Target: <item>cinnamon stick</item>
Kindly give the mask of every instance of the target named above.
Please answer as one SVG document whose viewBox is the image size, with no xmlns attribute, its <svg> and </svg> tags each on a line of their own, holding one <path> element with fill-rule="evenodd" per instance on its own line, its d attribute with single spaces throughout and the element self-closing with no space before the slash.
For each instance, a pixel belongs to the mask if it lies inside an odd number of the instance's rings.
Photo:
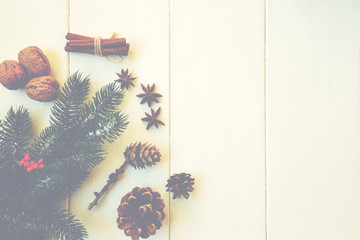
<svg viewBox="0 0 360 240">
<path fill-rule="evenodd" d="M 69 40 L 82 40 L 91 39 L 95 39 L 93 38 L 77 34 L 71 33 L 69 33 L 66 35 L 66 39 Z"/>
<path fill-rule="evenodd" d="M 94 41 L 97 39 L 73 33 L 68 33 L 65 38 L 70 41 L 66 42 L 65 51 L 72 52 L 86 53 L 91 54 L 95 54 L 95 47 L 100 48 L 103 56 L 115 55 L 122 56 L 127 56 L 129 49 L 129 44 L 127 43 L 125 38 L 120 38 L 102 39 L 98 42 Z M 95 42 L 101 46 L 94 46 Z"/>
<path fill-rule="evenodd" d="M 84 39 L 82 40 L 71 40 L 67 42 L 70 43 L 76 43 L 81 44 L 90 43 L 94 43 L 94 39 Z M 101 42 L 119 42 L 126 43 L 126 39 L 124 38 L 115 38 L 113 39 L 101 39 Z"/>
<path fill-rule="evenodd" d="M 116 39 L 105 39 L 101 40 L 101 44 L 102 48 L 107 48 L 122 47 L 126 47 L 126 40 L 123 38 L 120 38 Z M 85 48 L 93 48 L 94 46 L 94 40 L 73 40 L 71 41 L 66 43 L 67 48 L 68 47 Z"/>
<path fill-rule="evenodd" d="M 127 47 L 117 47 L 119 48 L 109 49 L 102 49 L 102 52 L 103 56 L 116 55 L 123 56 L 127 56 L 128 54 L 129 48 Z M 94 48 L 85 49 L 79 48 L 65 47 L 65 51 L 71 52 L 86 53 L 91 54 L 95 54 L 94 49 Z"/>
</svg>

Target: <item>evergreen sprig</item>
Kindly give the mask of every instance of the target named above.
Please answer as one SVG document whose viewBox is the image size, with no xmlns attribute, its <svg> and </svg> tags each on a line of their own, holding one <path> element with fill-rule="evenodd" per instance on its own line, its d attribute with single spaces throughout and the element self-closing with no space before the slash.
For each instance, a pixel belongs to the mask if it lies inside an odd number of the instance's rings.
<svg viewBox="0 0 360 240">
<path fill-rule="evenodd" d="M 96 92 L 92 100 L 85 104 L 82 110 L 80 118 L 80 129 L 82 129 L 84 134 L 93 139 L 103 142 L 103 140 L 111 142 L 117 138 L 125 129 L 126 125 L 119 125 L 120 122 L 126 121 L 127 117 L 119 112 L 121 111 L 116 111 L 116 106 L 121 103 L 124 95 L 124 91 L 115 83 L 111 83 L 101 88 L 101 89 Z M 109 114 L 107 113 L 112 112 Z"/>
<path fill-rule="evenodd" d="M 50 125 L 43 130 L 30 144 L 32 138 L 29 112 L 24 107 L 10 108 L 4 120 L 0 122 L 0 236 L 6 239 L 24 240 L 31 239 L 43 240 L 50 238 L 66 240 L 78 240 L 85 239 L 87 235 L 85 228 L 74 216 L 66 212 L 58 210 L 58 203 L 78 188 L 87 178 L 91 169 L 99 164 L 104 160 L 105 152 L 103 148 L 103 142 L 112 142 L 123 133 L 128 123 L 126 116 L 116 109 L 121 102 L 125 93 L 113 83 L 106 85 L 96 92 L 94 97 L 89 101 L 85 103 L 90 87 L 90 79 L 76 72 L 68 80 L 63 86 L 59 98 L 55 101 L 51 110 Z M 45 168 L 27 172 L 19 163 L 25 153 L 29 153 L 32 160 L 36 161 L 43 157 Z"/>
<path fill-rule="evenodd" d="M 82 78 L 82 73 L 76 72 L 69 78 L 62 88 L 62 92 L 60 93 L 59 97 L 52 108 L 52 114 L 50 117 L 51 124 L 64 129 L 69 128 L 74 125 L 74 123 L 78 118 L 78 114 L 88 94 L 90 86 L 90 81 L 89 77 Z"/>
<path fill-rule="evenodd" d="M 12 106 L 9 111 L 1 125 L 0 152 L 0 156 L 5 163 L 1 164 L 0 167 L 7 167 L 7 163 L 19 158 L 20 156 L 24 154 L 24 150 L 27 145 L 32 137 L 31 130 L 31 120 L 29 116 L 29 112 L 21 106 L 16 111 Z"/>
</svg>

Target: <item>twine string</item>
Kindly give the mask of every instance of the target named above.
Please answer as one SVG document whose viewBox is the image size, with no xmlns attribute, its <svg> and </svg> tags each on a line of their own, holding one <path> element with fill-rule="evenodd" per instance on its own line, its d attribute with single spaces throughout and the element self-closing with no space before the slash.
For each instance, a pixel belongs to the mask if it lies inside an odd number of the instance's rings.
<svg viewBox="0 0 360 240">
<path fill-rule="evenodd" d="M 94 54 L 98 56 L 103 56 L 101 42 L 102 37 L 98 37 L 94 39 Z M 108 59 L 107 60 L 113 63 L 121 63 L 123 59 L 123 57 L 122 56 L 118 56 L 121 58 L 118 60 L 113 60 L 108 57 L 110 56 L 104 56 Z M 111 38 L 112 39 L 113 39 L 117 38 L 117 34 L 118 33 L 114 32 Z"/>
<path fill-rule="evenodd" d="M 101 37 L 98 37 L 94 39 L 94 54 L 98 56 L 103 56 L 102 52 L 101 41 Z"/>
</svg>

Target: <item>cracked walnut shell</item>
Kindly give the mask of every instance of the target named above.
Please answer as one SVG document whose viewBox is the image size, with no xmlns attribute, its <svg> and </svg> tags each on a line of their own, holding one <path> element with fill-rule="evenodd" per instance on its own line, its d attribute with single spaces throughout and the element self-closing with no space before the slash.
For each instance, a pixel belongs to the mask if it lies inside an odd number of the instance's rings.
<svg viewBox="0 0 360 240">
<path fill-rule="evenodd" d="M 7 89 L 14 90 L 21 88 L 23 88 L 29 79 L 26 70 L 17 62 L 13 60 L 6 60 L 1 64 L 0 65 L 0 82 L 3 86 L 7 88 Z"/>
<path fill-rule="evenodd" d="M 43 76 L 41 77 L 33 78 L 26 84 L 25 89 L 28 96 L 33 99 L 38 101 L 45 102 L 52 101 L 56 99 L 58 95 L 59 88 L 59 84 L 55 78 L 50 76 Z"/>
<path fill-rule="evenodd" d="M 19 63 L 23 65 L 27 70 L 29 73 L 31 77 L 37 77 L 49 75 L 50 71 L 50 64 L 46 56 L 42 51 L 41 49 L 35 46 L 30 46 L 18 52 L 18 57 Z"/>
</svg>

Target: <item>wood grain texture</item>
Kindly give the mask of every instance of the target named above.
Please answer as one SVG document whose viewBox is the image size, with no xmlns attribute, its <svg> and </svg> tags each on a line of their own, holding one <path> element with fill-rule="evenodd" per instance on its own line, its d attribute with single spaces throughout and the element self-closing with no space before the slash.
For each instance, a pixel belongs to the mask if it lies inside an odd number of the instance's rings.
<svg viewBox="0 0 360 240">
<path fill-rule="evenodd" d="M 0 12 L 0 25 L 3 33 L 0 43 L 0 61 L 17 58 L 18 51 L 30 45 L 39 46 L 50 59 L 51 73 L 62 84 L 66 81 L 68 67 L 70 74 L 78 70 L 90 76 L 92 82 L 91 95 L 96 89 L 118 78 L 115 73 L 127 68 L 137 77 L 134 88 L 127 91 L 120 109 L 129 115 L 130 124 L 122 137 L 114 143 L 105 145 L 109 153 L 105 162 L 96 168 L 89 179 L 71 200 L 71 210 L 84 223 L 90 234 L 90 240 L 107 239 L 129 239 L 116 227 L 117 207 L 122 196 L 136 186 L 149 186 L 160 192 L 167 202 L 165 224 L 152 239 L 191 240 L 199 239 L 300 240 L 359 240 L 360 208 L 359 146 L 360 140 L 360 3 L 355 0 L 321 2 L 317 1 L 271 0 L 267 2 L 266 57 L 267 74 L 264 86 L 265 2 L 260 0 L 224 1 L 122 0 L 86 0 L 51 1 L 39 0 L 28 1 L 12 0 L 1 5 Z M 122 178 L 90 213 L 86 207 L 93 199 L 93 192 L 101 189 L 110 173 L 122 164 L 124 150 L 130 143 L 141 140 L 156 144 L 164 155 L 158 165 L 146 170 L 127 169 Z M 68 26 L 70 31 L 88 36 L 109 38 L 115 31 L 130 43 L 130 51 L 121 64 L 114 64 L 101 57 L 71 52 L 68 58 L 63 48 Z M 24 90 L 10 91 L 0 86 L 0 113 L 2 117 L 12 105 L 23 105 L 30 110 L 35 134 L 48 124 L 51 103 L 39 103 L 28 98 Z M 140 120 L 149 109 L 146 105 L 141 105 L 136 95 L 142 92 L 140 83 L 149 84 L 156 83 L 156 91 L 164 95 L 153 108 L 162 107 L 161 119 L 167 126 L 145 131 L 146 124 Z M 189 172 L 196 179 L 195 190 L 188 199 L 171 200 L 165 189 L 166 180 L 172 173 Z M 264 96 L 266 89 L 266 107 L 268 185 L 265 189 Z M 266 198 L 268 203 L 268 234 L 266 239 Z"/>
<path fill-rule="evenodd" d="M 127 238 L 122 230 L 118 230 L 116 222 L 117 211 L 121 198 L 135 186 L 144 187 L 150 187 L 154 190 L 160 192 L 166 203 L 166 218 L 161 229 L 150 239 L 167 239 L 169 234 L 169 217 L 168 195 L 165 190 L 165 186 L 169 170 L 169 82 L 169 11 L 168 1 L 129 0 L 121 1 L 108 0 L 100 1 L 77 0 L 70 2 L 70 31 L 85 36 L 110 38 L 113 32 L 117 32 L 120 37 L 124 37 L 130 45 L 129 55 L 125 57 L 121 64 L 115 64 L 102 57 L 78 53 L 70 53 L 70 65 L 71 73 L 79 70 L 86 75 L 90 75 L 93 91 L 106 84 L 118 79 L 116 73 L 120 73 L 122 69 L 128 69 L 138 78 L 134 81 L 135 87 L 126 91 L 124 100 L 119 109 L 129 115 L 129 124 L 123 135 L 116 142 L 106 146 L 106 151 L 109 153 L 103 163 L 94 169 L 90 178 L 76 194 L 71 198 L 71 209 L 87 227 L 91 240 L 106 239 L 123 239 Z M 123 152 L 128 145 L 136 141 L 148 142 L 157 146 L 162 154 L 162 161 L 155 166 L 142 170 L 136 170 L 128 166 L 124 174 L 117 183 L 112 186 L 110 190 L 98 205 L 88 212 L 87 207 L 94 198 L 93 191 L 99 191 L 105 185 L 108 175 L 121 165 L 124 160 Z M 140 105 L 140 100 L 136 95 L 142 92 L 140 84 L 156 84 L 156 91 L 163 95 L 158 104 L 153 104 L 153 109 L 161 108 L 160 118 L 166 125 L 157 129 L 153 127 L 147 132 L 146 123 L 140 120 L 150 109 L 146 104 Z"/>
<path fill-rule="evenodd" d="M 265 236 L 264 116 L 264 1 L 195 1 L 185 0 L 183 1 L 172 1 L 171 50 L 171 107 L 172 111 L 171 122 L 171 173 L 189 172 L 195 179 L 195 190 L 188 200 L 180 199 L 171 202 L 171 240 L 190 239 L 240 239 L 263 240 Z"/>
<path fill-rule="evenodd" d="M 360 1 L 329 1 L 325 4 L 319 1 L 291 1 L 269 0 L 268 19 L 268 116 L 269 215 L 269 240 L 303 239 L 312 240 L 325 239 L 329 240 L 350 239 L 360 239 L 360 209 L 358 205 L 360 198 L 359 158 L 360 130 L 359 58 L 360 48 Z"/>
</svg>

